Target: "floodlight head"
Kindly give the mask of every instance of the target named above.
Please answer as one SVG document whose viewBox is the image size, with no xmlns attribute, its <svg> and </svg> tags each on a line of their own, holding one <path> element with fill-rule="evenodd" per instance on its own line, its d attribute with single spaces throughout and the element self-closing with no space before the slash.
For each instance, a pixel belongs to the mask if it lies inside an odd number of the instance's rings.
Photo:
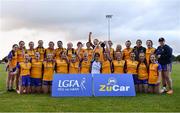
<svg viewBox="0 0 180 113">
<path fill-rule="evenodd" d="M 112 18 L 113 15 L 106 15 L 106 18 Z"/>
</svg>

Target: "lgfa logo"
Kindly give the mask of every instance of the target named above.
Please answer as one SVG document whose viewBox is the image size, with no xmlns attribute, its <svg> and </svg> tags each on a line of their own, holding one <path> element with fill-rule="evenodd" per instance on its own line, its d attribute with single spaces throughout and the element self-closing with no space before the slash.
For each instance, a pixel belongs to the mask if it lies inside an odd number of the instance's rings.
<svg viewBox="0 0 180 113">
<path fill-rule="evenodd" d="M 86 90 L 85 84 L 86 82 L 86 78 L 81 78 L 83 79 L 79 81 L 77 80 L 59 80 L 58 87 L 61 88 L 66 88 L 64 89 L 71 88 L 76 88 L 77 90 L 77 87 L 79 91 L 80 89 L 78 88 L 81 88 L 81 90 Z"/>
<path fill-rule="evenodd" d="M 100 87 L 99 91 L 104 92 L 110 92 L 115 91 L 113 92 L 122 91 L 129 91 L 130 87 L 131 86 L 121 86 L 117 84 L 117 80 L 114 78 L 112 77 L 108 79 L 107 84 L 104 84 L 100 85 Z"/>
</svg>

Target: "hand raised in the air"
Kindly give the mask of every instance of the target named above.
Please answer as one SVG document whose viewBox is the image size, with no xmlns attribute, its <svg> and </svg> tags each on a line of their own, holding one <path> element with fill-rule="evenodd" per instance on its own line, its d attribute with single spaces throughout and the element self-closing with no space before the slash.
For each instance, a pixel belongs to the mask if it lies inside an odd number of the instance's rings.
<svg viewBox="0 0 180 113">
<path fill-rule="evenodd" d="M 89 36 L 93 35 L 92 34 L 92 32 L 89 32 Z"/>
</svg>

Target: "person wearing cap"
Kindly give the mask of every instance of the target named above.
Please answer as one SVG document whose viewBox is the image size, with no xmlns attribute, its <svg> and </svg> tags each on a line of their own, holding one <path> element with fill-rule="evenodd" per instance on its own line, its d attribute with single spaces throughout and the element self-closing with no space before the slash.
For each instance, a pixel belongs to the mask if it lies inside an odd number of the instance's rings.
<svg viewBox="0 0 180 113">
<path fill-rule="evenodd" d="M 139 54 L 142 53 L 146 53 L 146 48 L 142 46 L 142 42 L 139 38 L 136 42 L 136 45 L 133 49 L 134 54 L 135 52 L 135 60 L 138 61 L 139 59 Z"/>
<path fill-rule="evenodd" d="M 161 93 L 166 92 L 168 93 L 166 94 L 173 94 L 172 84 L 172 80 L 170 74 L 171 76 L 172 66 L 172 51 L 173 51 L 171 47 L 166 44 L 165 43 L 165 39 L 162 37 L 158 39 L 160 46 L 159 45 L 155 52 L 158 58 L 158 63 L 161 64 L 162 68 L 162 81 L 163 87 L 161 91 Z M 169 90 L 167 92 L 166 85 L 168 85 Z"/>
</svg>

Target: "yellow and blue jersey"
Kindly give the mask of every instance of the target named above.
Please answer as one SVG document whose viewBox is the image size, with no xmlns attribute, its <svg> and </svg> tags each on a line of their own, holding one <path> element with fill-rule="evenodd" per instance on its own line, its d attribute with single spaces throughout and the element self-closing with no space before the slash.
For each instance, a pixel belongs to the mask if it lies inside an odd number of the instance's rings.
<svg viewBox="0 0 180 113">
<path fill-rule="evenodd" d="M 69 73 L 71 74 L 75 74 L 79 73 L 79 62 L 78 61 L 74 63 L 70 62 L 69 67 Z"/>
<path fill-rule="evenodd" d="M 93 56 L 93 49 L 86 49 L 83 51 L 88 53 L 88 60 L 92 60 Z"/>
<path fill-rule="evenodd" d="M 8 64 L 10 69 L 12 69 L 16 68 L 17 64 L 17 52 L 15 52 L 11 51 L 8 55 Z"/>
<path fill-rule="evenodd" d="M 44 61 L 43 64 L 43 81 L 52 81 L 53 79 L 54 70 L 55 64 L 54 62 L 50 62 Z"/>
<path fill-rule="evenodd" d="M 73 47 L 72 49 L 70 49 L 66 51 L 68 53 L 66 53 L 69 60 L 73 57 L 71 56 L 76 53 Z"/>
<path fill-rule="evenodd" d="M 126 61 L 126 65 L 127 69 L 126 67 L 126 72 L 129 74 L 137 74 L 137 70 L 138 62 L 136 61 L 128 60 Z"/>
<path fill-rule="evenodd" d="M 25 58 L 24 60 L 24 55 L 26 52 L 26 50 L 24 49 L 18 49 L 17 52 L 17 62 L 20 62 L 18 63 L 23 62 L 24 62 Z"/>
<path fill-rule="evenodd" d="M 46 58 L 48 54 L 52 54 L 53 58 L 55 57 L 55 50 L 53 49 L 48 48 L 46 49 L 45 50 L 45 58 Z"/>
<path fill-rule="evenodd" d="M 146 64 L 144 63 L 140 63 L 138 66 L 138 79 L 141 80 L 147 80 L 148 78 L 148 68 Z"/>
<path fill-rule="evenodd" d="M 102 74 L 110 74 L 111 72 L 111 67 L 112 69 L 111 65 L 112 67 L 111 62 L 112 61 L 107 60 L 106 61 L 102 61 Z"/>
<path fill-rule="evenodd" d="M 123 59 L 125 60 L 129 60 L 130 58 L 130 53 L 132 52 L 133 48 L 127 48 L 123 49 L 122 53 L 123 51 Z"/>
<path fill-rule="evenodd" d="M 156 49 L 154 48 L 147 48 L 146 51 L 146 59 L 148 66 L 150 62 L 150 56 L 152 53 L 153 55 Z"/>
<path fill-rule="evenodd" d="M 60 59 L 60 54 L 61 52 L 66 50 L 66 48 L 56 48 L 55 51 L 55 59 Z"/>
<path fill-rule="evenodd" d="M 91 60 L 90 62 L 90 60 L 86 61 L 82 60 L 80 63 L 79 68 L 80 66 L 80 73 L 82 74 L 86 74 L 90 73 Z"/>
<path fill-rule="evenodd" d="M 149 66 L 149 76 L 148 83 L 151 84 L 156 84 L 158 80 L 159 76 L 159 71 L 163 70 L 162 69 L 161 65 L 158 63 L 151 63 Z"/>
<path fill-rule="evenodd" d="M 82 47 L 79 53 L 79 55 L 82 59 L 83 57 L 83 55 L 85 51 Z M 75 50 L 77 54 L 78 50 L 78 49 Z"/>
<path fill-rule="evenodd" d="M 103 48 L 99 47 L 97 48 L 95 48 L 94 53 L 99 53 L 100 55 L 100 56 L 99 60 L 102 61 L 104 60 L 103 55 L 104 57 L 103 52 Z"/>
<path fill-rule="evenodd" d="M 32 60 L 32 61 L 31 65 L 32 63 L 31 70 L 31 75 L 30 73 L 31 78 L 42 78 L 42 70 L 43 62 L 41 61 Z"/>
<path fill-rule="evenodd" d="M 121 74 L 125 73 L 125 60 L 117 61 L 119 60 L 113 60 L 112 65 L 112 72 L 116 74 Z"/>
<path fill-rule="evenodd" d="M 17 65 L 18 70 L 19 68 L 20 76 L 29 76 L 30 74 L 31 67 L 31 63 L 30 62 L 26 63 L 25 62 L 21 62 L 17 64 Z"/>
<path fill-rule="evenodd" d="M 56 73 L 63 74 L 68 74 L 68 64 L 66 60 L 56 59 L 56 63 L 55 70 L 56 68 Z"/>
<path fill-rule="evenodd" d="M 36 51 L 40 53 L 40 60 L 43 61 L 44 61 L 45 51 L 46 50 L 42 47 L 38 47 L 37 46 Z"/>
<path fill-rule="evenodd" d="M 31 60 L 34 60 L 35 58 L 35 49 L 30 50 L 29 48 L 26 52 L 31 58 Z"/>
<path fill-rule="evenodd" d="M 112 48 L 110 48 L 110 55 L 111 59 L 114 59 L 114 49 Z"/>
</svg>

